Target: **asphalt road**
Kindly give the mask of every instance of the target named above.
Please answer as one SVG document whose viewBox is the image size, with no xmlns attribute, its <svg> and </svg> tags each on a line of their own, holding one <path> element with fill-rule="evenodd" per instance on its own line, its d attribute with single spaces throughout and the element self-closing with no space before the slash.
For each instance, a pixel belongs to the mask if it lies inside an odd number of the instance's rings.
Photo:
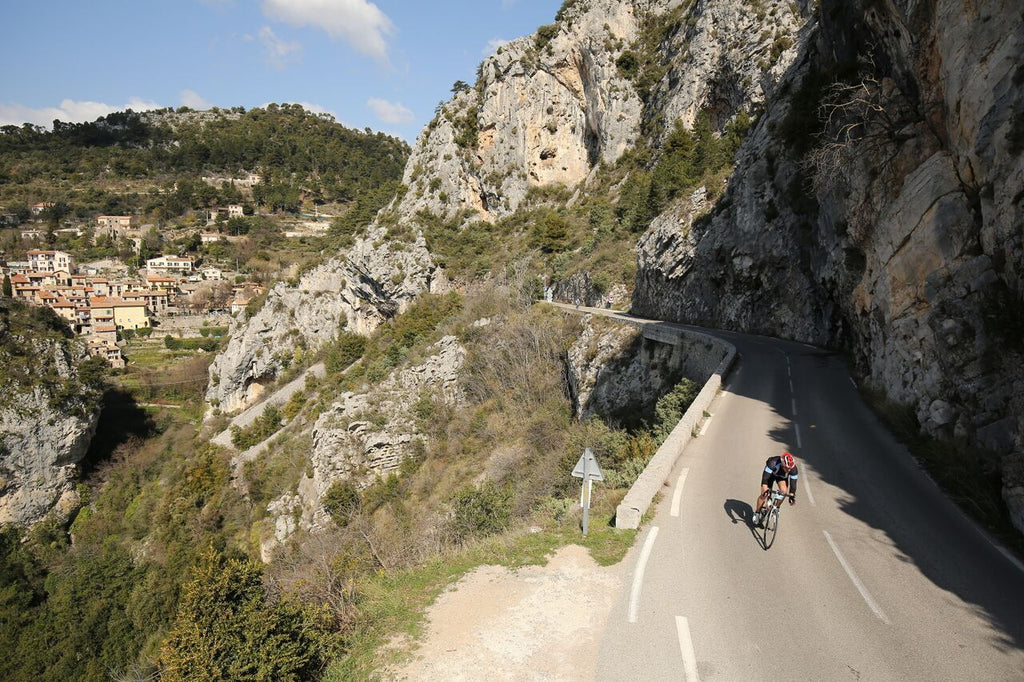
<svg viewBox="0 0 1024 682">
<path fill-rule="evenodd" d="M 664 495 L 627 559 L 632 569 L 602 638 L 597 665 L 598 680 L 750 680 L 764 677 L 797 680 L 1024 680 L 1024 567 L 1001 551 L 945 497 L 861 401 L 841 359 L 817 348 L 765 338 L 714 332 L 738 346 L 739 360 L 711 410 L 704 432 L 687 447 L 665 487 Z M 800 473 L 798 505 L 783 507 L 777 539 L 769 550 L 763 549 L 750 521 L 765 458 L 786 450 L 797 456 Z"/>
</svg>

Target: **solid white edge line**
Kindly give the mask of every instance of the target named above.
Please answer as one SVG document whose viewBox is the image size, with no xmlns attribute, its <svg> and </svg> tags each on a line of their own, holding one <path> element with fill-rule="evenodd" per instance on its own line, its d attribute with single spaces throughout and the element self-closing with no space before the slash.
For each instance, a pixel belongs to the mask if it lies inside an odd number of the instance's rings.
<svg viewBox="0 0 1024 682">
<path fill-rule="evenodd" d="M 704 436 L 711 422 L 712 416 L 708 416 L 705 420 L 703 425 L 698 435 L 700 436 Z"/>
<path fill-rule="evenodd" d="M 867 605 L 882 622 L 888 625 L 890 623 L 884 613 L 868 592 L 847 562 L 829 533 L 823 530 L 824 535 L 827 541 L 840 563 Z"/>
<path fill-rule="evenodd" d="M 994 546 L 996 550 L 1002 554 L 1008 561 L 1020 571 L 1024 574 L 1024 564 L 1009 552 L 1008 550 L 997 543 L 985 535 L 985 539 Z"/>
<path fill-rule="evenodd" d="M 685 679 L 689 682 L 699 682 L 699 678 L 696 658 L 693 646 L 687 618 L 682 616 L 676 616 L 675 618 L 681 654 L 683 661 L 683 666 Z"/>
<path fill-rule="evenodd" d="M 650 532 L 647 537 L 638 560 L 632 583 L 628 616 L 628 622 L 633 623 L 637 622 L 638 616 L 637 616 L 639 596 L 642 586 L 645 569 L 656 537 L 658 533 L 658 526 L 652 526 Z"/>
<path fill-rule="evenodd" d="M 683 468 L 677 481 L 675 492 L 674 492 L 670 513 L 672 517 L 678 517 L 682 490 L 689 470 L 688 468 Z"/>
</svg>

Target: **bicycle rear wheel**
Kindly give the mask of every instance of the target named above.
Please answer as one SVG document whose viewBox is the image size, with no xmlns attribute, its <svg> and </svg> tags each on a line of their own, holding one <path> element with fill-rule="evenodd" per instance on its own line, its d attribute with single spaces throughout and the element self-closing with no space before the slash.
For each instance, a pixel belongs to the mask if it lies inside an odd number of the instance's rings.
<svg viewBox="0 0 1024 682">
<path fill-rule="evenodd" d="M 773 508 L 766 516 L 764 520 L 764 542 L 765 550 L 769 549 L 773 543 L 777 533 L 779 517 L 779 512 L 777 508 Z"/>
</svg>

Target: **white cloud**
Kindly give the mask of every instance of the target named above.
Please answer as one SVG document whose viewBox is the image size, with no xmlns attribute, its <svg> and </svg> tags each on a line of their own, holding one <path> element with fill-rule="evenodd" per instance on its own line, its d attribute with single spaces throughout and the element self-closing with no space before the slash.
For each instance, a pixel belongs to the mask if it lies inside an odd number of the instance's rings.
<svg viewBox="0 0 1024 682">
<path fill-rule="evenodd" d="M 395 103 L 377 98 L 372 98 L 367 101 L 366 106 L 382 121 L 394 125 L 402 125 L 410 123 L 414 120 L 414 115 L 412 111 L 400 103 Z"/>
<path fill-rule="evenodd" d="M 67 123 L 90 122 L 114 112 L 129 109 L 140 111 L 165 108 L 156 102 L 142 100 L 138 98 L 132 98 L 126 103 L 119 106 L 98 102 L 63 99 L 58 107 L 31 108 L 17 103 L 0 104 L 0 125 L 20 125 L 26 122 L 50 128 L 54 119 Z"/>
<path fill-rule="evenodd" d="M 493 54 L 501 47 L 509 43 L 511 41 L 497 38 L 492 38 L 482 50 L 482 55 L 486 57 Z"/>
<path fill-rule="evenodd" d="M 204 110 L 212 108 L 209 102 L 208 102 L 196 92 L 190 89 L 186 89 L 182 91 L 180 96 L 182 105 L 197 110 Z"/>
<path fill-rule="evenodd" d="M 263 0 L 263 11 L 266 16 L 295 26 L 312 26 L 322 29 L 333 38 L 346 41 L 358 51 L 384 63 L 388 61 L 388 47 L 386 38 L 394 33 L 395 27 L 391 19 L 374 4 L 365 0 Z"/>
<path fill-rule="evenodd" d="M 279 38 L 269 26 L 261 28 L 256 38 L 265 50 L 266 58 L 271 65 L 278 69 L 283 69 L 291 59 L 293 59 L 301 49 L 300 43 L 289 43 Z"/>
</svg>

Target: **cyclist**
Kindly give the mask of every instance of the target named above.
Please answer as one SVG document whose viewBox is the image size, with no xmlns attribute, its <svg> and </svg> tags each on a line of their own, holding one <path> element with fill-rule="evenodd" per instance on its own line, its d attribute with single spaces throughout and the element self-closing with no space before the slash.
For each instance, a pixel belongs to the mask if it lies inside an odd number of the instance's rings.
<svg viewBox="0 0 1024 682">
<path fill-rule="evenodd" d="M 752 519 L 755 526 L 759 524 L 761 520 L 760 513 L 774 481 L 777 485 L 779 490 L 784 494 L 790 494 L 790 505 L 794 505 L 796 501 L 795 496 L 797 486 L 798 472 L 794 457 L 789 452 L 785 452 L 780 456 L 773 456 L 766 460 L 761 480 L 761 492 L 757 502 L 756 510 Z"/>
</svg>

